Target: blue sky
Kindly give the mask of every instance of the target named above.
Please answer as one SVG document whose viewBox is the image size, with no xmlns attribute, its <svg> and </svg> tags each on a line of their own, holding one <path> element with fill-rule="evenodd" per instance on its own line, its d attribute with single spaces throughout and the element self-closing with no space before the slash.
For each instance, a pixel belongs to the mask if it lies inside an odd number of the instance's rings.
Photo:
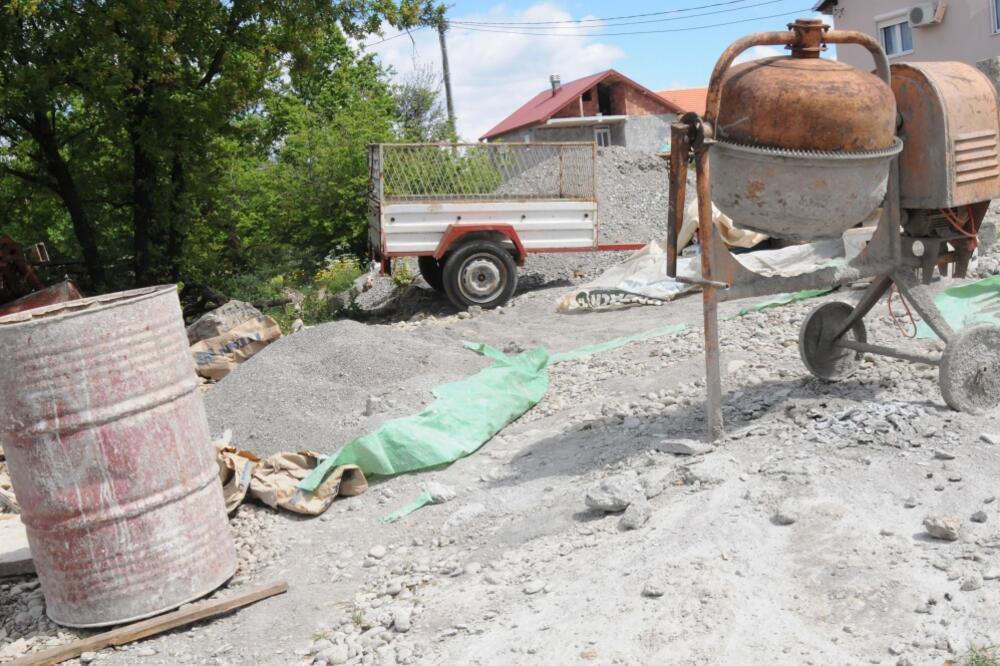
<svg viewBox="0 0 1000 666">
<path fill-rule="evenodd" d="M 548 84 L 548 74 L 557 73 L 566 81 L 612 67 L 654 90 L 705 85 L 719 53 L 734 39 L 751 32 L 784 29 L 786 23 L 799 16 L 812 16 L 810 0 L 625 0 L 618 2 L 591 0 L 537 1 L 453 0 L 447 17 L 454 22 L 448 34 L 448 46 L 460 135 L 472 141 Z M 426 29 L 369 47 L 402 78 L 417 69 L 440 72 L 440 53 L 436 32 Z M 672 11 L 691 10 L 605 22 L 592 19 Z M 607 33 L 668 30 L 672 33 L 613 35 Z M 760 49 L 749 56 L 764 57 L 781 51 Z M 587 34 L 583 37 L 556 36 L 564 33 Z M 735 24 L 706 28 L 701 27 L 726 22 Z M 398 31 L 387 29 L 384 36 L 393 37 Z"/>
</svg>

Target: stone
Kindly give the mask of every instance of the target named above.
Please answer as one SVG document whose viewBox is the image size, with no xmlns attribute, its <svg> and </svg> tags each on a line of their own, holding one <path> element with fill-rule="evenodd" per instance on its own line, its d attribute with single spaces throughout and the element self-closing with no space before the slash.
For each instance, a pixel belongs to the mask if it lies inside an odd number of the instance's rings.
<svg viewBox="0 0 1000 666">
<path fill-rule="evenodd" d="M 386 407 L 385 402 L 377 396 L 371 395 L 367 399 L 364 414 L 366 416 L 371 416 L 383 412 Z"/>
<path fill-rule="evenodd" d="M 952 541 L 957 540 L 961 526 L 961 519 L 949 514 L 941 513 L 936 514 L 929 514 L 924 518 L 923 523 L 925 529 L 930 536 L 937 539 Z"/>
<path fill-rule="evenodd" d="M 983 585 L 983 577 L 977 572 L 972 572 L 963 577 L 960 589 L 963 591 L 974 591 L 980 589 Z"/>
<path fill-rule="evenodd" d="M 987 522 L 988 517 L 985 511 L 980 510 L 973 513 L 970 519 L 972 522 L 979 523 L 983 523 Z"/>
<path fill-rule="evenodd" d="M 944 450 L 934 449 L 933 455 L 935 459 L 944 460 L 953 460 L 957 457 L 952 453 Z"/>
<path fill-rule="evenodd" d="M 710 452 L 715 448 L 712 445 L 693 440 L 685 439 L 663 439 L 656 446 L 657 450 L 667 453 L 686 456 L 704 454 Z"/>
<path fill-rule="evenodd" d="M 645 498 L 651 499 L 661 494 L 666 488 L 668 483 L 669 471 L 655 470 L 642 475 L 639 480 L 644 492 Z"/>
<path fill-rule="evenodd" d="M 457 495 L 456 491 L 446 485 L 436 482 L 428 482 L 424 487 L 424 491 L 427 492 L 431 499 L 431 503 L 440 504 L 453 500 Z"/>
<path fill-rule="evenodd" d="M 620 525 L 624 530 L 632 530 L 637 529 L 645 525 L 650 519 L 653 509 L 644 495 L 640 495 L 629 504 L 621 518 Z"/>
<path fill-rule="evenodd" d="M 663 585 L 656 581 L 650 581 L 646 582 L 641 592 L 642 596 L 650 598 L 658 598 L 664 596 L 665 592 L 665 589 Z"/>
<path fill-rule="evenodd" d="M 482 306 L 476 305 L 471 305 L 466 310 L 470 316 L 474 317 L 482 314 L 483 310 Z"/>
<path fill-rule="evenodd" d="M 627 429 L 635 429 L 640 427 L 642 423 L 638 417 L 633 416 L 629 416 L 624 419 L 623 423 L 623 427 Z"/>
<path fill-rule="evenodd" d="M 532 579 L 525 584 L 523 588 L 523 593 L 530 595 L 536 594 L 544 589 L 545 585 L 544 581 L 537 579 Z"/>
<path fill-rule="evenodd" d="M 903 501 L 903 506 L 906 508 L 915 508 L 918 504 L 917 500 L 914 497 L 910 496 Z"/>
<path fill-rule="evenodd" d="M 317 656 L 322 658 L 326 664 L 335 665 L 346 664 L 349 658 L 349 647 L 345 644 L 338 644 L 325 650 Z"/>
<path fill-rule="evenodd" d="M 293 334 L 299 332 L 305 328 L 303 320 L 298 318 L 293 321 L 291 327 L 291 331 Z"/>
<path fill-rule="evenodd" d="M 412 607 L 404 607 L 395 610 L 393 614 L 393 625 L 394 630 L 401 633 L 405 633 L 409 631 L 411 627 Z"/>
<path fill-rule="evenodd" d="M 387 553 L 387 548 L 383 545 L 375 545 L 369 550 L 368 555 L 374 559 L 379 560 L 385 557 Z"/>
<path fill-rule="evenodd" d="M 801 510 L 797 503 L 790 499 L 785 499 L 779 506 L 773 515 L 772 522 L 777 525 L 785 526 L 793 524 L 799 520 Z"/>
<path fill-rule="evenodd" d="M 87 651 L 79 655 L 80 662 L 84 664 L 88 664 L 97 660 L 98 656 L 96 652 L 91 651 Z"/>
<path fill-rule="evenodd" d="M 142 657 L 148 657 L 155 656 L 157 653 L 156 649 L 147 646 L 141 648 L 136 651 L 136 655 Z"/>
<path fill-rule="evenodd" d="M 992 433 L 987 433 L 983 432 L 985 433 L 980 434 L 980 439 L 984 442 L 990 445 L 1000 445 L 1000 434 Z"/>
<path fill-rule="evenodd" d="M 644 497 L 644 490 L 635 475 L 622 475 L 604 479 L 588 491 L 585 497 L 585 503 L 587 507 L 607 512 L 617 512 L 624 511 L 632 501 L 639 497 Z"/>
</svg>

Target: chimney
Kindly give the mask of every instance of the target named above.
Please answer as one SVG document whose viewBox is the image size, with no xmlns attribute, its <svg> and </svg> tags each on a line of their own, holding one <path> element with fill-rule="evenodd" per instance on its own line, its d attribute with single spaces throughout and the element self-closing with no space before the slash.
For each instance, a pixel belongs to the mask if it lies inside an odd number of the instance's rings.
<svg viewBox="0 0 1000 666">
<path fill-rule="evenodd" d="M 561 88 L 561 82 L 559 74 L 551 74 L 550 79 L 551 87 L 553 97 Z"/>
</svg>

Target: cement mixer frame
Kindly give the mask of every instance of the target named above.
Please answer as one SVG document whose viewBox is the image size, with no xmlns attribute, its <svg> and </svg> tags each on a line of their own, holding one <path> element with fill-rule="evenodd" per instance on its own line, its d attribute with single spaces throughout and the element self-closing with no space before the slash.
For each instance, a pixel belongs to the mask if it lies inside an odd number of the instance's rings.
<svg viewBox="0 0 1000 666">
<path fill-rule="evenodd" d="M 872 53 L 876 75 L 891 87 L 892 73 L 886 54 L 875 38 L 860 32 L 832 30 L 820 20 L 799 19 L 786 31 L 753 34 L 733 43 L 719 58 L 710 80 L 705 118 L 689 112 L 672 126 L 672 142 L 667 272 L 671 277 L 701 286 L 703 293 L 707 399 L 706 416 L 710 441 L 724 436 L 721 387 L 718 304 L 724 301 L 872 280 L 857 305 L 831 301 L 816 308 L 803 323 L 799 339 L 800 354 L 809 371 L 825 380 L 834 381 L 851 376 L 866 352 L 939 367 L 939 384 L 947 404 L 957 410 L 981 412 L 1000 403 L 1000 327 L 981 325 L 955 332 L 938 312 L 928 287 L 933 269 L 943 258 L 953 260 L 961 277 L 975 246 L 974 240 L 991 199 L 1000 196 L 1000 163 L 997 158 L 997 112 L 990 131 L 963 134 L 940 150 L 948 159 L 950 179 L 928 171 L 925 161 L 909 159 L 902 181 L 912 191 L 934 190 L 926 201 L 902 198 L 899 149 L 892 154 L 885 197 L 871 242 L 862 253 L 846 264 L 791 277 L 767 277 L 748 270 L 732 257 L 712 220 L 712 192 L 709 155 L 716 144 L 716 122 L 719 117 L 723 77 L 738 56 L 752 47 L 784 45 L 800 57 L 817 57 L 827 44 L 858 45 Z M 863 319 L 892 287 L 947 346 L 940 356 L 868 343 Z M 688 279 L 677 276 L 677 234 L 683 219 L 688 163 L 692 158 L 695 163 L 701 252 L 701 278 Z M 926 118 L 926 109 L 909 118 L 915 129 L 933 133 L 933 125 L 952 122 L 950 118 Z M 949 233 L 930 233 L 929 219 L 936 214 L 959 216 Z M 933 67 L 962 69 L 941 78 L 972 78 L 960 63 L 933 63 Z M 918 150 L 931 150 L 924 145 L 935 137 L 914 137 Z M 992 93 L 992 103 L 1000 109 L 992 83 L 976 71 Z M 931 94 L 956 97 L 956 90 L 934 90 Z M 797 197 L 796 191 L 781 191 L 784 199 Z M 962 158 L 959 140 L 969 149 Z M 961 104 L 949 111 L 962 115 Z M 917 280 L 916 271 L 923 270 L 923 280 Z"/>
</svg>

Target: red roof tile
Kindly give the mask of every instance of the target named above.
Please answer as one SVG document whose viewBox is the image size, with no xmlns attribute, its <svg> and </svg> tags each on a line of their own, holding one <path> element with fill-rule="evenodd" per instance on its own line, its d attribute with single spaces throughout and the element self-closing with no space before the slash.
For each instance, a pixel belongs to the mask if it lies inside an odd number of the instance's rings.
<svg viewBox="0 0 1000 666">
<path fill-rule="evenodd" d="M 658 99 L 662 99 L 671 112 L 680 112 L 681 110 L 677 105 L 612 69 L 562 84 L 561 88 L 554 94 L 550 88 L 539 93 L 530 100 L 483 135 L 480 139 L 490 139 L 516 129 L 540 123 L 546 122 L 562 109 L 571 103 L 575 103 L 580 94 L 609 77 L 613 76 Z"/>
<path fill-rule="evenodd" d="M 695 112 L 700 115 L 704 115 L 706 105 L 707 87 L 691 88 L 667 90 L 658 91 L 658 95 L 665 100 L 678 107 L 684 112 Z"/>
</svg>

